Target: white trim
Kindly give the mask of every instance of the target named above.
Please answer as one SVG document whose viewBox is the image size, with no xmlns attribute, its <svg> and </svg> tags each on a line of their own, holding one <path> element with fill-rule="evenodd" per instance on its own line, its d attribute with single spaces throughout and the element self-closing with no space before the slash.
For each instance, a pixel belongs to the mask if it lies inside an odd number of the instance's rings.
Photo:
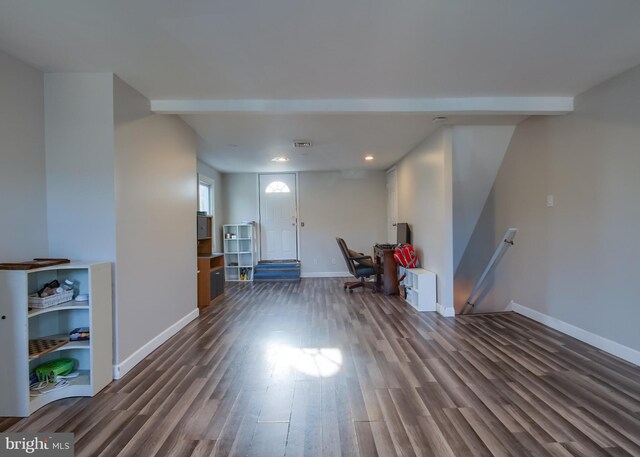
<svg viewBox="0 0 640 457">
<path fill-rule="evenodd" d="M 343 272 L 301 272 L 301 278 L 338 278 L 351 277 L 352 275 L 348 272 Z"/>
<path fill-rule="evenodd" d="M 540 312 L 511 301 L 510 306 L 513 311 L 577 339 L 636 365 L 640 365 L 640 351 L 636 350 L 583 329 Z"/>
<path fill-rule="evenodd" d="M 233 112 L 274 113 L 357 113 L 361 112 L 412 113 L 457 114 L 496 114 L 546 115 L 563 114 L 574 111 L 574 97 L 460 97 L 458 98 L 409 98 L 387 99 L 293 99 L 289 100 L 279 99 L 236 99 L 222 100 L 218 99 L 202 100 L 177 99 L 173 100 L 150 100 L 151 111 L 166 114 L 187 114 Z"/>
<path fill-rule="evenodd" d="M 436 311 L 440 314 L 445 317 L 455 317 L 455 312 L 454 308 L 447 308 L 440 304 L 441 303 L 436 303 Z"/>
<path fill-rule="evenodd" d="M 113 379 L 120 379 L 147 356 L 162 344 L 168 340 L 188 324 L 199 316 L 199 310 L 197 307 L 188 314 L 156 336 L 128 357 L 122 363 L 113 366 Z"/>
</svg>

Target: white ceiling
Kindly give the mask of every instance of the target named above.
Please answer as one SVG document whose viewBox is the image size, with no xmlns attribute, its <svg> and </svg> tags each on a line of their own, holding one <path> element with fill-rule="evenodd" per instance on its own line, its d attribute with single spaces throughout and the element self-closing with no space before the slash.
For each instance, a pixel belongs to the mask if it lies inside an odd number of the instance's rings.
<svg viewBox="0 0 640 457">
<path fill-rule="evenodd" d="M 0 48 L 45 71 L 111 71 L 153 100 L 332 99 L 470 97 L 531 97 L 572 96 L 640 62 L 640 2 L 636 0 L 292 0 L 1 0 L 0 5 Z M 220 113 L 184 116 L 210 144 L 213 153 L 225 156 L 220 144 L 247 142 L 245 160 L 268 157 L 272 150 L 296 137 L 308 136 L 329 155 L 352 154 L 355 160 L 365 149 L 404 151 L 415 143 L 421 127 L 427 134 L 432 125 L 420 116 L 371 118 L 361 113 L 346 117 L 340 114 L 305 117 L 265 114 L 260 117 Z M 360 134 L 341 132 L 339 126 L 358 125 Z M 236 135 L 243 138 L 233 141 L 219 140 Z M 221 168 L 232 165 L 225 159 Z"/>
<path fill-rule="evenodd" d="M 347 114 L 293 114 L 220 113 L 208 114 L 182 115 L 183 119 L 195 128 L 208 144 L 201 157 L 205 162 L 213 164 L 222 172 L 306 171 L 319 170 L 385 169 L 390 167 L 434 130 L 445 123 L 441 122 L 433 123 L 431 114 L 389 114 L 369 113 Z M 446 123 L 451 124 L 485 123 L 490 124 L 517 124 L 524 116 L 501 116 L 465 117 L 451 117 Z M 310 148 L 293 148 L 293 139 L 311 139 L 313 143 Z M 285 163 L 275 163 L 270 159 L 283 155 L 291 159 Z M 374 161 L 368 162 L 363 159 L 366 154 L 374 155 Z"/>
<path fill-rule="evenodd" d="M 305 114 L 283 115 L 245 114 L 220 114 L 200 115 L 182 115 L 205 140 L 210 146 L 202 159 L 209 163 L 215 163 L 219 170 L 225 172 L 238 172 L 336 170 L 366 168 L 375 169 L 388 168 L 423 139 L 435 128 L 428 115 L 383 114 Z M 293 148 L 293 139 L 311 139 L 313 144 L 311 148 Z M 274 163 L 271 159 L 283 155 L 291 159 L 285 163 Z M 369 163 L 364 160 L 365 154 L 374 154 L 375 160 Z"/>
</svg>

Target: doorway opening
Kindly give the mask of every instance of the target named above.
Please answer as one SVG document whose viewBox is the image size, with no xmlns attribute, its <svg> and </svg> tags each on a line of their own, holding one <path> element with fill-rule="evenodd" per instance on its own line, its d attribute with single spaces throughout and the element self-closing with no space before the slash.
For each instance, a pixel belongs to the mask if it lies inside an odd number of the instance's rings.
<svg viewBox="0 0 640 457">
<path fill-rule="evenodd" d="M 295 173 L 283 173 L 281 174 L 259 174 L 259 208 L 260 230 L 260 257 L 262 261 L 298 260 L 298 241 L 297 192 L 297 182 Z"/>
</svg>

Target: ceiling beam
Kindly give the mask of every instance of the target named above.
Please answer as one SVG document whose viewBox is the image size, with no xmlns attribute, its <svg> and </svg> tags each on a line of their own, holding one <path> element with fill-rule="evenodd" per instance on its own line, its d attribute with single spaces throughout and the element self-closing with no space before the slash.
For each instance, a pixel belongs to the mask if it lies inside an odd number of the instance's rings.
<svg viewBox="0 0 640 457">
<path fill-rule="evenodd" d="M 431 113 L 441 115 L 470 114 L 485 115 L 510 115 L 514 114 L 529 115 L 552 115 L 565 114 L 574 110 L 574 97 L 462 97 L 458 98 L 387 99 L 305 99 L 257 100 L 241 99 L 219 100 L 151 100 L 151 110 L 156 113 L 173 114 L 249 113 L 293 114 L 298 113 Z"/>
</svg>

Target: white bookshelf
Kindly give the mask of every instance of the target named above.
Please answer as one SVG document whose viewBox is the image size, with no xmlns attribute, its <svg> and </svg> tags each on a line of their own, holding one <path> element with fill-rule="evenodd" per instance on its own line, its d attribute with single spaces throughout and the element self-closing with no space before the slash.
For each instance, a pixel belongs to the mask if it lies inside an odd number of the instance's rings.
<svg viewBox="0 0 640 457">
<path fill-rule="evenodd" d="M 4 374 L 0 379 L 0 416 L 26 417 L 44 405 L 63 398 L 82 396 L 92 397 L 112 381 L 112 294 L 111 263 L 85 263 L 73 262 L 51 267 L 29 270 L 0 270 L 0 361 Z M 29 374 L 40 364 L 60 358 L 74 359 L 79 376 L 70 380 L 68 386 L 34 396 L 29 395 Z M 90 300 L 82 302 L 71 301 L 43 309 L 28 309 L 28 295 L 35 292 L 55 278 L 62 284 L 66 278 L 76 281 L 79 294 L 88 294 Z M 45 355 L 30 357 L 28 348 L 30 339 L 47 338 L 68 338 L 70 331 L 79 327 L 90 327 L 90 337 L 88 341 L 69 342 Z"/>
<path fill-rule="evenodd" d="M 414 268 L 412 269 L 407 269 L 404 284 L 406 292 L 406 301 L 418 311 L 436 311 L 436 277 L 435 273 L 429 271 L 421 268 Z"/>
<path fill-rule="evenodd" d="M 256 255 L 255 230 L 255 224 L 224 224 L 223 229 L 224 259 L 225 273 L 225 281 L 252 281 L 253 277 Z"/>
</svg>

